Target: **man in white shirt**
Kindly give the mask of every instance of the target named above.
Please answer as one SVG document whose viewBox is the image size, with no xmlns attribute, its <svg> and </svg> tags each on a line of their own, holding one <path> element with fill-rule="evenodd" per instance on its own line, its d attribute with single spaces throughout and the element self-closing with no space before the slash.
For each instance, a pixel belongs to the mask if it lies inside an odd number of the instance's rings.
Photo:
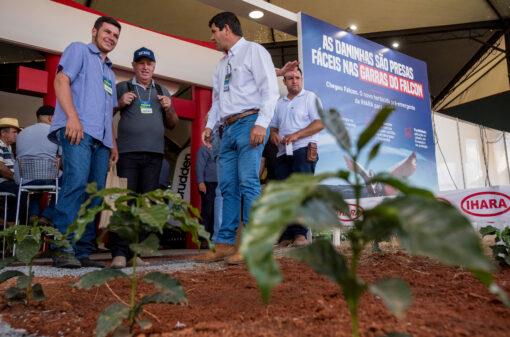
<svg viewBox="0 0 510 337">
<path fill-rule="evenodd" d="M 236 232 L 241 218 L 241 199 L 242 201 L 242 221 L 246 224 L 249 218 L 249 212 L 253 202 L 257 199 L 260 193 L 259 170 L 262 152 L 269 133 L 266 130 L 273 116 L 275 105 L 279 95 L 275 69 L 270 55 L 261 45 L 247 41 L 242 36 L 242 31 L 238 18 L 232 12 L 223 12 L 214 16 L 209 22 L 212 34 L 211 38 L 225 54 L 216 68 L 213 78 L 213 91 L 212 106 L 209 112 L 207 125 L 201 137 L 206 146 L 211 147 L 212 130 L 218 120 L 222 126 L 221 148 L 219 155 L 219 183 L 223 198 L 223 212 L 222 223 L 215 240 L 216 248 L 215 252 L 210 251 L 196 259 L 205 262 L 211 262 L 226 259 L 227 263 L 235 264 L 243 261 L 235 249 Z"/>
<path fill-rule="evenodd" d="M 278 100 L 275 113 L 270 125 L 270 138 L 273 143 L 278 146 L 278 150 L 275 171 L 275 179 L 282 180 L 297 172 L 314 174 L 316 163 L 318 159 L 317 148 L 317 135 L 323 128 L 323 124 L 318 113 L 317 104 L 322 105 L 319 98 L 312 92 L 303 89 L 303 80 L 301 70 L 298 68 L 285 72 L 283 81 L 289 93 Z M 293 224 L 288 227 L 281 237 L 280 246 L 286 246 L 291 244 L 295 246 L 305 246 L 308 242 L 306 238 L 307 231 L 305 227 Z"/>
</svg>

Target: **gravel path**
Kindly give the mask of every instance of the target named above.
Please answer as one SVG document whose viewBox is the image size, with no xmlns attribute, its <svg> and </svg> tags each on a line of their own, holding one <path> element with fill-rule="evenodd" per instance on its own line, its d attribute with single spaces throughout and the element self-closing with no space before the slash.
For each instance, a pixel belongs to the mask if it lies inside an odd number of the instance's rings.
<svg viewBox="0 0 510 337">
<path fill-rule="evenodd" d="M 22 329 L 16 329 L 12 328 L 9 324 L 5 322 L 0 319 L 0 336 L 5 337 L 43 337 L 30 334 L 28 334 L 26 330 Z"/>
</svg>

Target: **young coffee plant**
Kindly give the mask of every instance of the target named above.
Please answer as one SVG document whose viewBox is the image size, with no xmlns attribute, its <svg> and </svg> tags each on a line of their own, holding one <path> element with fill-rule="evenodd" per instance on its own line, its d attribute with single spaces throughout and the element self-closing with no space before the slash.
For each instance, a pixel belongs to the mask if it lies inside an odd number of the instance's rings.
<svg viewBox="0 0 510 337">
<path fill-rule="evenodd" d="M 28 266 L 28 274 L 15 270 L 9 270 L 3 271 L 0 275 L 0 283 L 12 278 L 16 278 L 16 284 L 5 291 L 5 298 L 9 301 L 23 301 L 28 306 L 34 301 L 38 302 L 45 299 L 43 289 L 40 283 L 33 284 L 33 263 L 34 259 L 39 253 L 44 243 L 51 243 L 56 246 L 69 246 L 69 243 L 61 233 L 53 227 L 41 226 L 37 223 L 31 226 L 22 225 L 14 226 L 0 232 L 0 236 L 8 239 L 15 244 L 15 254 L 13 258 L 9 258 L 2 261 L 2 268 L 13 262 L 20 262 Z"/>
<path fill-rule="evenodd" d="M 398 317 L 402 317 L 412 301 L 410 288 L 403 280 L 396 278 L 385 278 L 370 284 L 358 277 L 358 266 L 362 251 L 371 242 L 384 240 L 393 235 L 399 239 L 401 245 L 411 254 L 431 257 L 443 263 L 467 268 L 508 306 L 509 302 L 504 292 L 494 283 L 491 273 L 493 266 L 483 253 L 480 240 L 469 221 L 452 206 L 438 201 L 430 191 L 410 186 L 387 174 L 382 173 L 372 176 L 370 183 L 388 185 L 400 191 L 398 196 L 386 199 L 374 208 L 365 211 L 361 217 L 351 218 L 353 226 L 345 229 L 339 221 L 338 212 L 350 214 L 348 205 L 341 194 L 320 183 L 330 178 L 341 179 L 351 186 L 355 195 L 355 209 L 359 210 L 363 185 L 354 164 L 354 172 L 344 171 L 315 175 L 294 174 L 286 180 L 269 183 L 259 200 L 254 204 L 249 223 L 242 237 L 241 250 L 250 272 L 258 282 L 264 301 L 268 302 L 271 290 L 283 279 L 273 255 L 273 246 L 289 223 L 298 223 L 310 227 L 315 231 L 338 228 L 346 231 L 352 254 L 350 260 L 336 250 L 330 242 L 325 240 L 316 240 L 309 246 L 291 251 L 290 256 L 308 264 L 317 272 L 327 276 L 340 286 L 350 311 L 352 335 L 359 336 L 358 310 L 360 297 L 367 291 L 380 298 L 389 310 Z M 358 162 L 361 155 L 394 109 L 388 106 L 382 108 L 353 145 L 339 113 L 333 109 L 326 112 L 319 109 L 323 122 L 347 156 L 354 162 Z M 367 166 L 377 156 L 381 143 L 377 143 L 368 149 Z"/>
<path fill-rule="evenodd" d="M 506 227 L 500 230 L 492 226 L 488 226 L 480 228 L 480 234 L 484 237 L 488 235 L 495 235 L 495 244 L 491 246 L 492 251 L 494 259 L 502 266 L 506 267 L 510 266 L 510 227 Z"/>
<path fill-rule="evenodd" d="M 187 299 L 184 291 L 178 281 L 166 274 L 159 272 L 151 272 L 143 276 L 143 281 L 154 285 L 160 291 L 144 297 L 137 301 L 137 289 L 138 281 L 136 260 L 139 255 L 157 254 L 159 246 L 159 240 L 155 233 L 163 233 L 164 228 L 172 228 L 176 227 L 191 234 L 194 242 L 199 245 L 198 237 L 207 238 L 208 234 L 198 220 L 199 212 L 177 194 L 169 190 L 157 190 L 143 194 L 137 194 L 125 189 L 114 188 L 97 191 L 95 183 L 86 187 L 90 197 L 81 207 L 78 218 L 71 228 L 74 233 L 74 239 L 78 240 L 83 233 L 86 225 L 102 210 L 109 210 L 113 212 L 106 230 L 116 233 L 128 243 L 133 255 L 131 272 L 129 275 L 120 270 L 108 268 L 91 272 L 82 276 L 75 286 L 82 289 L 89 289 L 103 284 L 116 278 L 129 278 L 131 282 L 129 304 L 116 303 L 111 305 L 101 313 L 97 322 L 96 331 L 97 337 L 105 337 L 111 333 L 129 335 L 137 323 L 140 328 L 145 329 L 151 325 L 149 320 L 138 319 L 144 305 L 152 303 L 170 303 L 174 304 L 185 303 Z M 88 207 L 94 198 L 102 199 L 100 205 L 93 207 Z M 109 202 L 113 196 L 114 203 Z M 141 242 L 142 236 L 146 238 Z"/>
</svg>

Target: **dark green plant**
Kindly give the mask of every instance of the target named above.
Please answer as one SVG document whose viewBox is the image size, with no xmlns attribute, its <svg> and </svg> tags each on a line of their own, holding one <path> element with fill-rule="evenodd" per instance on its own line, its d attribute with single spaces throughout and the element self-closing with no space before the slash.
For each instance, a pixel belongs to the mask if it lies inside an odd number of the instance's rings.
<svg viewBox="0 0 510 337">
<path fill-rule="evenodd" d="M 480 234 L 484 237 L 488 235 L 495 235 L 495 243 L 491 247 L 492 253 L 495 260 L 502 266 L 510 266 L 510 227 L 506 227 L 501 230 L 489 225 L 480 229 Z"/>
<path fill-rule="evenodd" d="M 361 193 L 364 186 L 361 181 L 355 164 L 354 172 L 342 171 L 317 175 L 294 174 L 285 181 L 271 182 L 253 207 L 249 224 L 243 233 L 241 250 L 250 271 L 257 281 L 264 301 L 268 302 L 271 290 L 283 279 L 273 255 L 273 247 L 288 223 L 297 223 L 311 227 L 315 232 L 337 228 L 346 231 L 352 254 L 350 260 L 335 249 L 329 241 L 317 240 L 307 247 L 293 250 L 289 256 L 309 264 L 316 272 L 327 276 L 340 286 L 349 309 L 353 336 L 359 336 L 358 306 L 361 295 L 367 291 L 380 298 L 391 312 L 398 317 L 402 316 L 412 301 L 410 288 L 404 281 L 394 278 L 382 279 L 370 284 L 358 277 L 358 265 L 361 253 L 367 245 L 374 241 L 381 241 L 395 234 L 401 245 L 411 254 L 431 257 L 443 263 L 467 268 L 507 305 L 509 304 L 506 294 L 494 283 L 491 273 L 493 266 L 484 254 L 479 238 L 469 221 L 452 206 L 437 201 L 432 193 L 424 189 L 413 187 L 387 174 L 381 173 L 372 177 L 371 182 L 385 184 L 399 190 L 400 194 L 393 198 L 388 198 L 372 209 L 366 210 L 361 217 L 351 218 L 353 226 L 345 229 L 338 220 L 338 210 L 350 215 L 349 208 L 341 194 L 321 184 L 327 178 L 336 178 L 345 181 L 354 191 L 356 203 L 355 208 L 359 209 Z M 354 162 L 358 162 L 362 153 L 394 109 L 387 106 L 381 109 L 370 124 L 360 135 L 354 146 L 340 115 L 336 110 L 320 111 L 323 122 L 347 156 Z M 382 143 L 377 143 L 369 149 L 366 168 L 377 155 Z"/>
<path fill-rule="evenodd" d="M 126 330 L 129 335 L 137 323 L 143 330 L 150 325 L 150 321 L 139 319 L 139 315 L 142 311 L 144 305 L 152 303 L 167 303 L 178 304 L 187 302 L 185 293 L 178 281 L 166 274 L 159 272 L 151 272 L 143 276 L 143 281 L 152 284 L 158 288 L 159 292 L 143 297 L 137 301 L 137 289 L 138 281 L 136 260 L 139 255 L 156 255 L 159 247 L 159 240 L 155 233 L 162 234 L 165 228 L 177 228 L 191 234 L 194 242 L 199 245 L 198 237 L 208 238 L 208 234 L 198 221 L 199 212 L 177 194 L 169 190 L 157 190 L 143 194 L 137 194 L 125 189 L 114 188 L 97 191 L 95 184 L 90 184 L 87 188 L 87 192 L 91 197 L 81 206 L 77 220 L 70 229 L 74 234 L 74 239 L 78 240 L 83 233 L 87 224 L 94 219 L 97 214 L 103 210 L 108 210 L 112 211 L 110 222 L 107 226 L 107 230 L 116 233 L 127 242 L 134 255 L 132 262 L 131 274 L 127 274 L 122 271 L 108 268 L 91 272 L 81 277 L 75 286 L 82 289 L 89 289 L 103 284 L 116 278 L 129 278 L 131 283 L 129 305 L 119 303 L 112 304 L 101 313 L 97 322 L 96 331 L 97 337 L 104 337 L 113 332 L 117 333 Z M 98 198 L 102 201 L 98 206 L 89 208 L 89 205 L 94 198 Z M 143 233 L 148 234 L 147 238 L 140 242 Z"/>
<path fill-rule="evenodd" d="M 42 286 L 38 283 L 32 284 L 34 275 L 33 271 L 33 262 L 35 258 L 39 253 L 44 243 L 51 243 L 57 246 L 69 246 L 68 242 L 62 234 L 55 228 L 46 226 L 40 226 L 37 222 L 31 226 L 22 225 L 14 226 L 0 232 L 0 236 L 10 240 L 16 245 L 14 257 L 3 260 L 1 267 L 2 268 L 16 261 L 20 262 L 28 266 L 28 274 L 14 270 L 9 270 L 5 271 L 0 274 L 0 283 L 12 278 L 16 278 L 16 284 L 5 291 L 5 296 L 8 301 L 24 301 L 25 305 L 30 305 L 34 301 L 43 301 L 45 297 Z"/>
</svg>

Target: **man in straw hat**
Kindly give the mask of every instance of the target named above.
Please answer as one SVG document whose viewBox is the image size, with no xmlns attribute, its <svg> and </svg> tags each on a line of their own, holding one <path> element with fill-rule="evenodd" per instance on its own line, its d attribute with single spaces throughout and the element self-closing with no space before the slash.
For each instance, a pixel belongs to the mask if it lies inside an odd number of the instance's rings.
<svg viewBox="0 0 510 337">
<path fill-rule="evenodd" d="M 17 135 L 20 130 L 18 119 L 6 117 L 0 119 L 0 192 L 8 192 L 16 195 L 18 191 L 18 187 L 14 180 L 14 165 L 15 161 L 11 146 L 11 145 L 15 143 Z M 7 217 L 9 221 L 14 221 L 16 206 L 16 198 L 9 198 L 8 209 L 9 212 Z"/>
</svg>

